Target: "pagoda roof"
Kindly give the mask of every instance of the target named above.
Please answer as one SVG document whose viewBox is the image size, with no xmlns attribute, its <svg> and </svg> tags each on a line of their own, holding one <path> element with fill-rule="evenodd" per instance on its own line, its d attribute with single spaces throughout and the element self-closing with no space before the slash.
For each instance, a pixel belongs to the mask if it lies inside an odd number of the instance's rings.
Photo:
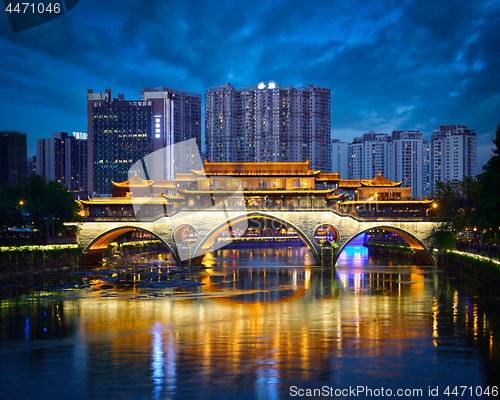
<svg viewBox="0 0 500 400">
<path fill-rule="evenodd" d="M 110 197 L 90 198 L 87 200 L 80 200 L 79 203 L 86 205 L 106 205 L 117 204 L 121 205 L 134 204 L 164 204 L 167 199 L 175 199 L 177 196 L 165 196 L 163 197 Z"/>
<path fill-rule="evenodd" d="M 345 206 L 350 205 L 361 205 L 370 203 L 377 204 L 395 204 L 402 205 L 400 204 L 416 205 L 420 204 L 424 205 L 428 205 L 434 202 L 434 200 L 395 200 L 373 201 L 368 201 L 359 200 L 355 201 L 346 201 L 341 204 Z"/>
<path fill-rule="evenodd" d="M 324 173 L 322 171 L 316 179 L 316 182 L 329 182 L 331 181 L 336 182 L 340 180 L 340 174 L 339 172 L 335 173 Z"/>
<path fill-rule="evenodd" d="M 192 170 L 193 174 L 197 175 L 216 176 L 302 176 L 316 176 L 320 174 L 321 170 L 311 170 L 308 159 L 306 162 L 255 162 L 243 163 L 223 162 L 217 163 L 204 161 L 204 170 Z"/>
<path fill-rule="evenodd" d="M 191 173 L 176 173 L 175 180 L 176 181 L 192 181 L 196 180 L 196 176 L 195 176 Z"/>
<path fill-rule="evenodd" d="M 357 179 L 341 179 L 338 184 L 339 188 L 343 188 L 348 189 L 361 187 L 361 180 Z"/>
<path fill-rule="evenodd" d="M 310 189 L 303 189 L 297 188 L 295 189 L 254 189 L 234 190 L 214 189 L 199 190 L 183 189 L 178 189 L 178 192 L 184 194 L 208 194 L 212 193 L 214 195 L 220 194 L 229 195 L 239 194 L 242 195 L 260 195 L 264 196 L 283 195 L 323 195 L 332 196 L 335 189 L 320 190 Z"/>
<path fill-rule="evenodd" d="M 153 187 L 170 188 L 176 188 L 176 186 L 175 181 L 169 180 L 156 180 L 151 182 L 153 182 Z"/>
<path fill-rule="evenodd" d="M 135 173 L 133 173 L 135 174 L 126 181 L 122 182 L 117 182 L 111 181 L 113 186 L 118 187 L 145 187 L 150 186 L 152 185 L 154 181 L 150 180 L 144 180 Z"/>
<path fill-rule="evenodd" d="M 361 180 L 361 186 L 378 187 L 398 187 L 402 185 L 402 181 L 398 182 L 391 181 L 383 176 L 382 176 L 380 169 L 378 173 L 373 179 L 369 180 Z"/>
<path fill-rule="evenodd" d="M 402 185 L 402 181 L 398 182 L 393 182 L 381 175 L 380 170 L 379 172 L 374 178 L 370 180 L 356 179 L 340 179 L 338 183 L 339 188 L 348 189 L 354 189 L 362 187 L 399 187 Z"/>
</svg>

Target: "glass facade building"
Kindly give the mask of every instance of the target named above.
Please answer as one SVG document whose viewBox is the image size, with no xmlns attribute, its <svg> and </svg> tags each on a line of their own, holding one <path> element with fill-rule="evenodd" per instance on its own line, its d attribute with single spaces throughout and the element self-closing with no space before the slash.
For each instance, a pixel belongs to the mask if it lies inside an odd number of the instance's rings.
<svg viewBox="0 0 500 400">
<path fill-rule="evenodd" d="M 119 182 L 128 180 L 130 167 L 135 164 L 140 166 L 136 173 L 147 173 L 151 168 L 143 162 L 137 163 L 153 152 L 182 140 L 196 138 L 197 143 L 201 143 L 201 95 L 164 88 L 144 89 L 141 94 L 142 99 L 137 101 L 126 101 L 123 94 L 113 99 L 109 88 L 103 93 L 94 93 L 89 89 L 87 95 L 87 108 L 89 147 L 88 165 L 89 173 L 88 185 L 89 193 L 101 196 L 111 196 L 112 181 Z M 176 174 L 172 169 L 169 174 Z M 169 162 L 174 163 L 172 158 Z"/>
</svg>

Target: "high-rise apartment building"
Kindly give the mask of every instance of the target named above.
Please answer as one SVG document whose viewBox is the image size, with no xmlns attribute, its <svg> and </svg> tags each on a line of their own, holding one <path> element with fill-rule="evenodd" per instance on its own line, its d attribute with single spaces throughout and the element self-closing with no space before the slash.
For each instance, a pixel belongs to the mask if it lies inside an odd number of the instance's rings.
<svg viewBox="0 0 500 400">
<path fill-rule="evenodd" d="M 342 142 L 338 139 L 332 139 L 332 161 L 331 172 L 338 172 L 343 179 L 347 179 L 348 175 L 348 142 Z"/>
<path fill-rule="evenodd" d="M 456 179 L 460 180 L 467 176 L 475 176 L 477 172 L 477 145 L 476 132 L 461 125 L 441 125 L 439 129 L 433 130 L 431 141 L 431 191 L 434 192 L 436 182 Z"/>
<path fill-rule="evenodd" d="M 212 162 L 293 162 L 310 160 L 311 168 L 329 171 L 331 167 L 330 112 L 330 89 L 309 85 L 305 87 L 280 86 L 271 82 L 267 84 L 262 83 L 253 87 L 235 88 L 228 83 L 205 91 L 205 134 L 207 159 Z"/>
<path fill-rule="evenodd" d="M 423 139 L 423 133 L 417 130 L 409 130 L 407 131 L 393 131 L 391 137 L 389 178 L 394 181 L 402 181 L 402 187 L 412 187 L 412 197 L 422 199 L 429 195 L 429 179 L 428 175 L 429 165 L 429 148 L 428 141 Z"/>
<path fill-rule="evenodd" d="M 353 142 L 348 145 L 348 179 L 371 179 L 378 174 L 379 170 L 384 176 L 388 176 L 390 138 L 387 134 L 377 133 L 371 131 L 360 137 L 354 137 Z"/>
<path fill-rule="evenodd" d="M 423 198 L 429 195 L 429 144 L 423 137 L 421 131 L 395 131 L 390 135 L 371 131 L 360 137 L 356 137 L 347 146 L 348 159 L 345 165 L 348 170 L 347 179 L 371 179 L 379 173 L 391 180 L 403 182 L 402 187 L 412 187 L 412 198 Z"/>
<path fill-rule="evenodd" d="M 376 176 L 379 172 L 385 176 L 389 176 L 389 167 L 390 141 L 391 139 L 389 135 L 380 133 L 378 134 L 372 131 L 371 131 L 363 135 L 363 146 L 362 169 L 362 179 L 371 179 Z"/>
<path fill-rule="evenodd" d="M 111 90 L 107 89 L 104 93 L 95 93 L 90 89 L 87 94 L 87 110 L 89 146 L 88 150 L 89 192 L 104 196 L 111 196 L 111 181 L 124 181 L 128 179 L 129 169 L 136 163 L 155 151 L 168 147 L 170 151 L 162 166 L 165 178 L 173 180 L 176 172 L 190 172 L 191 168 L 200 168 L 198 157 L 194 157 L 173 153 L 173 145 L 189 139 L 195 139 L 199 147 L 201 143 L 201 95 L 162 87 L 153 90 L 146 88 L 141 93 L 141 100 L 127 101 L 121 93 L 117 98 L 111 98 Z M 152 166 L 143 164 L 142 171 L 135 171 L 146 175 L 152 170 Z M 186 160 L 174 159 L 185 156 Z M 193 163 L 192 159 L 197 159 L 198 163 Z"/>
<path fill-rule="evenodd" d="M 16 184 L 18 179 L 27 175 L 27 134 L 15 131 L 0 131 L 0 186 L 7 183 L 12 184 Z"/>
<path fill-rule="evenodd" d="M 354 137 L 352 143 L 348 144 L 348 179 L 361 179 L 363 176 L 363 154 L 364 156 L 363 147 L 364 149 L 363 137 Z"/>
<path fill-rule="evenodd" d="M 43 176 L 48 180 L 59 182 L 64 184 L 69 189 L 75 191 L 86 192 L 87 188 L 87 151 L 88 143 L 86 133 L 74 132 L 72 136 L 65 132 L 54 132 L 52 138 L 40 139 L 36 139 L 36 173 Z"/>
</svg>

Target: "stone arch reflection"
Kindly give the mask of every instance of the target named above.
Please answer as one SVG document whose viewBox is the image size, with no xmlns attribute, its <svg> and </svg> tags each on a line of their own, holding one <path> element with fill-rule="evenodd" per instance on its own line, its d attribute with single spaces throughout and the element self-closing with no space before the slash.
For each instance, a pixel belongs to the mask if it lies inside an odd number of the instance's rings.
<svg viewBox="0 0 500 400">
<path fill-rule="evenodd" d="M 228 268 L 216 271 L 210 268 L 206 269 L 200 280 L 203 285 L 203 290 L 209 292 L 219 292 L 225 294 L 221 296 L 213 296 L 211 300 L 229 305 L 243 305 L 247 306 L 274 303 L 293 302 L 311 293 L 315 292 L 321 281 L 319 274 L 313 274 L 311 268 L 285 268 Z"/>
<path fill-rule="evenodd" d="M 80 265 L 91 264 L 100 261 L 105 250 L 107 249 L 108 245 L 115 241 L 121 236 L 134 231 L 144 232 L 154 237 L 155 239 L 160 241 L 174 258 L 178 262 L 178 257 L 169 244 L 162 239 L 161 237 L 150 231 L 145 229 L 133 226 L 126 226 L 109 230 L 95 238 L 83 251 L 80 260 Z"/>
<path fill-rule="evenodd" d="M 433 257 L 430 250 L 417 238 L 403 229 L 386 226 L 374 226 L 359 233 L 347 240 L 339 250 L 339 259 L 344 251 L 353 244 L 358 248 L 360 254 L 363 254 L 363 258 L 367 257 L 368 252 L 363 247 L 363 243 L 356 243 L 362 238 L 372 231 L 383 231 L 396 236 L 406 243 L 411 251 L 415 253 L 415 260 L 424 265 L 434 265 Z"/>
<path fill-rule="evenodd" d="M 268 221 L 272 224 L 276 224 L 291 230 L 297 234 L 310 251 L 317 264 L 320 264 L 320 256 L 317 249 L 308 236 L 293 224 L 278 217 L 259 213 L 253 213 L 249 214 L 246 214 L 233 218 L 214 228 L 199 244 L 194 251 L 193 254 L 195 254 L 193 264 L 196 265 L 200 264 L 204 256 L 214 248 L 214 243 L 220 235 L 224 235 L 230 239 L 234 230 L 238 229 L 238 224 L 243 222 L 247 223 L 249 220 L 260 221 Z M 217 248 L 221 248 L 219 245 Z"/>
</svg>

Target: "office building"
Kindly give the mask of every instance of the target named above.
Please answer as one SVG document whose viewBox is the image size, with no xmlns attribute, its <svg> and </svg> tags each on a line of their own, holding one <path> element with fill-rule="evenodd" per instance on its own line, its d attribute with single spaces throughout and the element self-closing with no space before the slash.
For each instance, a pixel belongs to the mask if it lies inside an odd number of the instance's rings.
<svg viewBox="0 0 500 400">
<path fill-rule="evenodd" d="M 0 186 L 7 183 L 12 184 L 16 184 L 19 178 L 21 178 L 27 175 L 27 134 L 16 131 L 0 131 Z"/>
<path fill-rule="evenodd" d="M 155 151 L 188 139 L 195 139 L 199 147 L 201 143 L 201 95 L 161 87 L 153 90 L 146 88 L 141 93 L 141 100 L 128 101 L 121 93 L 117 98 L 112 98 L 110 89 L 106 89 L 104 93 L 94 93 L 90 88 L 87 93 L 88 145 L 88 166 L 89 174 L 88 183 L 89 193 L 101 196 L 111 196 L 112 181 L 120 182 L 128 179 L 129 169 L 134 165 L 141 165 L 141 160 Z M 176 172 L 189 172 L 193 166 L 200 168 L 200 157 L 189 157 L 199 162 L 195 163 L 185 154 L 186 160 L 175 160 L 172 145 L 169 154 L 164 161 L 162 175 L 167 179 L 173 179 Z M 147 175 L 154 170 L 147 160 L 136 172 Z"/>
<path fill-rule="evenodd" d="M 54 181 L 64 184 L 67 188 L 73 191 L 86 192 L 87 188 L 87 151 L 88 143 L 86 133 L 74 132 L 72 136 L 65 132 L 54 132 L 52 138 L 40 139 L 36 139 L 36 174 L 44 176 L 47 180 Z"/>
<path fill-rule="evenodd" d="M 269 81 L 268 85 L 263 83 L 253 87 L 235 88 L 228 83 L 218 87 L 210 88 L 205 91 L 205 123 L 206 157 L 211 162 L 301 162 L 310 161 L 311 169 L 329 171 L 331 167 L 330 110 L 330 89 L 310 85 L 303 87 L 281 86 Z"/>
<path fill-rule="evenodd" d="M 431 191 L 434 192 L 436 182 L 456 179 L 460 180 L 467 176 L 473 177 L 476 175 L 477 163 L 477 145 L 476 132 L 462 125 L 441 125 L 439 129 L 433 130 L 433 134 L 431 138 Z"/>
</svg>

